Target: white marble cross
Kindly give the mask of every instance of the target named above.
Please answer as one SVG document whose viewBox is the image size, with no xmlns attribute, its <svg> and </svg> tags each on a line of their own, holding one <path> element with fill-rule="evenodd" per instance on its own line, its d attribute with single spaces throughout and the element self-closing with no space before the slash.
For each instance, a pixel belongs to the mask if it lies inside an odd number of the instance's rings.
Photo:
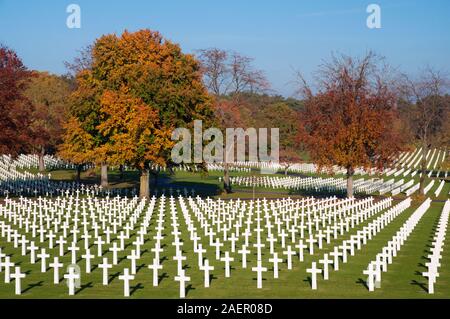
<svg viewBox="0 0 450 319">
<path fill-rule="evenodd" d="M 50 263 L 49 266 L 54 269 L 54 281 L 53 279 L 54 284 L 58 284 L 59 282 L 59 268 L 61 268 L 63 267 L 63 263 L 59 263 L 59 261 L 58 257 L 54 257 L 53 262 L 54 263 Z"/>
<path fill-rule="evenodd" d="M 368 275 L 367 282 L 366 280 L 368 287 L 369 291 L 374 291 L 374 282 L 376 274 L 376 270 L 374 269 L 374 265 L 375 264 L 371 263 L 368 265 L 368 269 L 363 271 L 363 274 Z"/>
<path fill-rule="evenodd" d="M 250 255 L 250 250 L 247 249 L 245 245 L 243 245 L 241 249 L 242 250 L 238 250 L 238 253 L 242 255 L 242 268 L 247 268 L 247 258 L 246 258 L 249 253 Z"/>
<path fill-rule="evenodd" d="M 324 280 L 328 280 L 329 278 L 329 264 L 332 264 L 333 262 L 332 260 L 328 259 L 328 255 L 329 254 L 325 253 L 323 259 L 319 260 L 319 263 L 323 264 L 323 276 Z"/>
<path fill-rule="evenodd" d="M 130 255 L 127 256 L 127 259 L 131 260 L 131 272 L 132 274 L 136 274 L 136 262 L 139 258 L 135 250 L 132 250 Z"/>
<path fill-rule="evenodd" d="M 266 245 L 259 242 L 255 243 L 257 244 L 253 244 L 253 248 L 254 246 L 257 250 L 257 260 L 259 261 L 261 260 L 261 256 L 262 248 L 266 247 L 264 246 Z"/>
<path fill-rule="evenodd" d="M 317 241 L 311 234 L 309 238 L 309 239 L 305 240 L 309 243 L 309 251 L 310 255 L 313 255 L 314 253 L 314 243 L 318 242 Z"/>
<path fill-rule="evenodd" d="M 223 242 L 222 244 L 218 238 L 216 238 L 216 241 L 214 243 L 210 244 L 216 248 L 216 260 L 219 260 L 220 258 L 220 247 L 223 246 Z"/>
<path fill-rule="evenodd" d="M 69 290 L 69 295 L 74 295 L 75 293 L 75 280 L 80 278 L 80 276 L 77 272 L 76 274 L 75 271 L 73 267 L 69 267 L 69 273 L 64 275 L 64 278 L 67 279 L 68 286 Z"/>
<path fill-rule="evenodd" d="M 152 264 L 148 265 L 148 268 L 153 270 L 153 285 L 154 287 L 158 286 L 158 279 L 159 281 L 158 274 L 158 270 L 163 268 L 164 267 L 160 264 L 158 259 L 156 258 L 154 258 Z"/>
<path fill-rule="evenodd" d="M 278 258 L 278 253 L 276 252 L 273 253 L 273 258 L 270 258 L 269 261 L 273 263 L 274 274 L 274 278 L 278 278 L 279 277 L 278 274 L 279 271 L 278 264 L 282 262 L 284 260 L 280 258 Z"/>
<path fill-rule="evenodd" d="M 428 278 L 428 293 L 430 294 L 434 294 L 434 284 L 436 280 L 437 277 L 439 277 L 439 275 L 437 272 L 433 271 L 429 271 L 427 272 L 423 272 L 422 274 L 423 276 Z"/>
<path fill-rule="evenodd" d="M 4 258 L 4 262 L 2 262 L 2 266 L 4 266 L 4 276 L 5 274 L 4 281 L 6 283 L 10 283 L 10 268 L 14 266 L 14 263 L 11 262 L 9 256 L 7 256 Z"/>
<path fill-rule="evenodd" d="M 20 241 L 21 247 L 21 252 L 22 256 L 25 256 L 26 255 L 27 247 L 27 242 L 28 244 L 29 240 L 27 240 L 25 235 L 23 235 Z M 1 272 L 1 267 L 0 270 Z"/>
<path fill-rule="evenodd" d="M 113 245 L 113 247 L 110 247 L 109 250 L 113 252 L 113 265 L 117 265 L 118 263 L 118 253 L 121 249 L 118 246 L 116 242 L 114 242 Z"/>
<path fill-rule="evenodd" d="M 339 269 L 339 257 L 343 255 L 344 254 L 340 252 L 339 248 L 335 246 L 333 252 L 330 253 L 330 254 L 333 258 L 333 266 L 335 271 L 338 271 Z"/>
<path fill-rule="evenodd" d="M 172 259 L 177 261 L 177 273 L 180 274 L 183 267 L 183 261 L 187 259 L 187 257 L 182 255 L 181 251 L 177 249 L 175 257 L 174 255 Z"/>
<path fill-rule="evenodd" d="M 72 245 L 67 249 L 70 251 L 71 251 L 71 262 L 72 264 L 76 264 L 77 259 L 76 254 L 77 251 L 81 249 L 76 245 L 75 240 L 73 243 L 72 241 Z"/>
<path fill-rule="evenodd" d="M 31 242 L 27 249 L 30 250 L 30 260 L 31 264 L 34 264 L 36 261 L 36 251 L 39 249 L 36 245 L 35 247 L 34 241 L 31 241 Z"/>
<path fill-rule="evenodd" d="M 97 245 L 97 256 L 100 257 L 103 255 L 102 245 L 106 243 L 107 242 L 103 241 L 102 236 L 101 236 L 97 237 L 97 238 L 94 243 Z"/>
<path fill-rule="evenodd" d="M 230 262 L 234 261 L 234 258 L 230 257 L 228 251 L 226 251 L 225 254 L 225 256 L 220 259 L 221 261 L 225 262 L 225 277 L 228 278 L 230 277 Z"/>
<path fill-rule="evenodd" d="M 125 297 L 129 297 L 130 295 L 130 282 L 132 279 L 133 281 L 135 276 L 129 274 L 129 269 L 127 268 L 124 269 L 124 274 L 119 276 L 118 278 L 124 282 L 124 295 Z"/>
<path fill-rule="evenodd" d="M 197 249 L 195 251 L 198 255 L 198 267 L 201 267 L 203 263 L 203 254 L 206 253 L 206 248 L 205 250 L 202 246 L 202 244 L 198 244 Z"/>
<path fill-rule="evenodd" d="M 286 251 L 283 251 L 283 254 L 287 256 L 287 266 L 288 270 L 291 270 L 292 268 L 292 255 L 293 257 L 296 253 L 296 252 L 292 250 L 290 245 L 289 244 Z"/>
<path fill-rule="evenodd" d="M 311 275 L 311 285 L 313 290 L 316 290 L 317 288 L 317 274 L 323 273 L 322 272 L 322 270 L 317 268 L 316 266 L 316 262 L 312 262 L 312 267 L 307 269 L 307 273 L 310 273 Z"/>
<path fill-rule="evenodd" d="M 185 298 L 186 289 L 185 288 L 185 284 L 191 280 L 190 277 L 185 276 L 185 272 L 183 268 L 179 273 L 174 279 L 180 283 L 180 298 Z"/>
<path fill-rule="evenodd" d="M 302 262 L 304 261 L 304 249 L 308 247 L 308 246 L 304 244 L 302 238 L 296 246 L 295 244 L 295 248 L 299 249 L 298 250 L 299 257 L 299 261 Z"/>
<path fill-rule="evenodd" d="M 214 267 L 209 265 L 209 260 L 207 259 L 205 259 L 204 264 L 199 269 L 204 271 L 204 287 L 207 288 L 210 286 L 210 271 L 214 270 Z"/>
<path fill-rule="evenodd" d="M 258 289 L 262 289 L 262 274 L 263 272 L 267 272 L 267 267 L 262 267 L 262 265 L 261 260 L 258 260 L 257 263 L 257 267 L 252 267 L 252 271 L 257 272 L 257 287 Z"/>
<path fill-rule="evenodd" d="M 25 278 L 25 273 L 21 273 L 20 268 L 21 267 L 15 267 L 15 273 L 11 274 L 10 277 L 14 279 L 15 279 L 15 293 L 16 295 L 20 295 L 21 293 L 21 279 Z"/>
<path fill-rule="evenodd" d="M 104 257 L 103 259 L 103 263 L 99 264 L 98 267 L 102 269 L 103 275 L 103 285 L 108 285 L 108 269 L 112 268 L 113 267 L 111 263 L 110 265 L 108 262 L 108 258 Z"/>
<path fill-rule="evenodd" d="M 67 242 L 64 238 L 63 236 L 60 236 L 58 240 L 56 242 L 59 246 L 59 256 L 63 256 L 64 254 L 64 244 L 68 243 Z"/>
<path fill-rule="evenodd" d="M 85 258 L 85 265 L 86 273 L 90 273 L 91 271 L 91 259 L 95 258 L 93 257 L 95 256 L 90 253 L 90 249 L 86 249 L 86 250 L 85 254 L 81 256 L 84 260 Z"/>
</svg>

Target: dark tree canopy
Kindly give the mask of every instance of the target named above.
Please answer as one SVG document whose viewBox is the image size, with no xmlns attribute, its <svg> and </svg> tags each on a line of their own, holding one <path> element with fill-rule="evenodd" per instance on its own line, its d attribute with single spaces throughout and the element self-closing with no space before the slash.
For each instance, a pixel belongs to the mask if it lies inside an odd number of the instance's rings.
<svg viewBox="0 0 450 319">
<path fill-rule="evenodd" d="M 19 153 L 29 151 L 32 135 L 28 128 L 31 120 L 32 106 L 24 94 L 26 88 L 32 75 L 23 64 L 21 60 L 14 51 L 4 46 L 0 46 L 0 132 L 0 153 L 16 155 Z"/>
</svg>

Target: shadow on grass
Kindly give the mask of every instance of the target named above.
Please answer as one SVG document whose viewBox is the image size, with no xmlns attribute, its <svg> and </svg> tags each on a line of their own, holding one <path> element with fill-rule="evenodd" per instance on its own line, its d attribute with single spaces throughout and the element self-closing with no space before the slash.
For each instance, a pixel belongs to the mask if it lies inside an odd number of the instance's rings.
<svg viewBox="0 0 450 319">
<path fill-rule="evenodd" d="M 138 273 L 141 269 L 145 268 L 146 264 L 144 263 L 136 267 L 136 273 Z"/>
<path fill-rule="evenodd" d="M 428 289 L 426 284 L 421 282 L 419 282 L 416 280 L 412 280 L 410 284 L 413 285 L 419 286 L 421 288 L 426 292 L 428 292 Z"/>
<path fill-rule="evenodd" d="M 218 279 L 218 277 L 216 277 L 212 274 L 209 275 L 210 284 L 213 282 L 211 281 Z"/>
<path fill-rule="evenodd" d="M 312 278 L 309 276 L 307 276 L 306 279 L 303 280 L 303 281 L 308 283 L 311 288 L 312 288 Z"/>
<path fill-rule="evenodd" d="M 44 281 L 38 281 L 40 282 L 28 284 L 28 287 L 21 291 L 22 294 L 36 287 L 41 287 Z"/>
<path fill-rule="evenodd" d="M 188 265 L 190 264 L 186 264 L 182 266 L 182 269 L 185 270 L 192 268 Z"/>
<path fill-rule="evenodd" d="M 158 284 L 160 284 L 165 278 L 169 278 L 168 274 L 166 272 L 162 273 L 162 274 L 158 276 Z"/>
<path fill-rule="evenodd" d="M 144 289 L 144 286 L 140 283 L 139 283 L 136 285 L 129 288 L 131 288 L 130 291 L 130 296 L 132 295 L 138 290 Z"/>
<path fill-rule="evenodd" d="M 75 292 L 75 296 L 76 295 L 80 293 L 84 290 L 88 288 L 93 288 L 93 282 L 89 282 L 89 283 L 79 286 L 81 287 Z"/>
<path fill-rule="evenodd" d="M 360 278 L 355 282 L 358 284 L 360 284 L 364 286 L 366 290 L 369 290 L 369 288 L 366 281 L 362 278 Z"/>
<path fill-rule="evenodd" d="M 110 275 L 109 277 L 110 277 L 108 281 L 108 283 L 111 283 L 115 278 L 119 277 L 121 273 L 120 272 L 116 272 L 116 273 Z"/>
<path fill-rule="evenodd" d="M 193 287 L 192 284 L 188 284 L 190 285 L 187 285 L 186 290 L 186 297 L 189 293 L 189 292 L 194 290 L 197 289 Z"/>
<path fill-rule="evenodd" d="M 178 181 L 174 180 L 170 177 L 168 178 L 169 182 L 164 185 L 159 185 L 151 190 L 152 194 L 162 194 L 163 191 L 166 195 L 171 195 L 176 196 L 181 195 L 196 196 L 198 195 L 203 197 L 210 196 L 216 196 L 221 194 L 222 190 L 218 185 L 205 182 L 203 183 L 200 181 Z M 195 193 L 191 193 L 193 189 Z"/>
</svg>

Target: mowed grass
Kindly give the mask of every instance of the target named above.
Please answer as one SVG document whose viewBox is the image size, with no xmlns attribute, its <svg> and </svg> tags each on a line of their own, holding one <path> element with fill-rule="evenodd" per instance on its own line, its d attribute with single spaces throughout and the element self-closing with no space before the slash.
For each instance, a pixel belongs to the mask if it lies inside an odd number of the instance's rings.
<svg viewBox="0 0 450 319">
<path fill-rule="evenodd" d="M 206 174 L 204 173 L 184 171 L 177 170 L 173 175 L 168 172 L 161 172 L 156 180 L 153 175 L 150 183 L 151 193 L 159 195 L 163 193 L 169 195 L 171 189 L 173 195 L 185 195 L 185 189 L 188 195 L 193 195 L 208 196 L 212 198 L 221 198 L 225 199 L 238 198 L 250 199 L 255 198 L 280 198 L 288 196 L 295 198 L 306 196 L 318 196 L 323 197 L 336 195 L 340 197 L 345 196 L 344 192 L 338 194 L 331 192 L 318 193 L 311 191 L 264 187 L 251 187 L 232 185 L 233 192 L 229 194 L 225 193 L 223 189 L 223 172 L 219 171 L 211 171 Z M 122 178 L 118 170 L 109 170 L 108 175 L 110 184 L 110 188 L 124 188 L 139 190 L 139 176 L 137 171 L 125 171 Z M 446 182 L 439 196 L 437 198 L 434 193 L 439 186 L 441 179 L 431 178 L 426 178 L 425 186 L 434 179 L 435 183 L 426 196 L 436 200 L 445 200 L 449 198 L 450 188 L 450 177 L 447 177 Z M 54 181 L 72 181 L 76 174 L 74 170 L 50 170 L 45 173 L 50 173 Z M 87 184 L 100 184 L 99 170 L 91 172 L 83 172 L 81 182 Z M 256 168 L 249 172 L 241 172 L 231 171 L 229 176 L 262 176 Z M 325 178 L 331 176 L 323 174 L 305 174 L 305 176 L 321 177 Z M 376 178 L 377 176 L 362 175 L 364 176 L 355 176 L 354 180 L 361 178 L 367 179 Z M 401 193 L 392 197 L 398 200 L 406 198 L 405 194 Z M 397 181 L 403 178 L 402 176 L 394 177 L 384 177 L 385 181 L 393 178 Z M 283 171 L 276 174 L 265 176 L 284 177 Z M 418 176 L 414 176 L 414 184 L 419 182 Z M 356 197 L 366 197 L 367 195 L 357 193 Z M 412 178 L 408 177 L 404 179 L 406 184 Z M 344 177 L 343 175 L 337 175 L 333 177 L 339 178 Z M 383 197 L 389 197 L 390 193 L 380 196 Z M 32 172 L 36 173 L 38 169 L 34 169 Z M 302 175 L 296 174 L 291 176 L 304 176 Z M 379 196 L 376 194 L 370 194 L 373 196 Z"/>
<path fill-rule="evenodd" d="M 426 279 L 419 274 L 425 270 L 424 265 L 437 222 L 444 203 L 435 202 L 425 214 L 388 269 L 388 273 L 383 273 L 381 288 L 369 293 L 364 284 L 365 278 L 362 273 L 368 264 L 408 218 L 420 203 L 415 203 L 413 207 L 402 213 L 390 224 L 378 234 L 344 264 L 340 262 L 340 271 L 330 271 L 330 280 L 326 281 L 319 276 L 318 291 L 311 290 L 306 269 L 310 267 L 312 261 L 318 261 L 324 253 L 332 250 L 335 245 L 339 244 L 380 214 L 374 216 L 324 247 L 320 252 L 316 246 L 314 255 L 310 256 L 305 252 L 305 261 L 300 263 L 295 256 L 293 270 L 287 270 L 285 256 L 278 256 L 284 259 L 284 263 L 280 266 L 280 279 L 273 279 L 272 265 L 267 261 L 269 254 L 267 245 L 263 252 L 263 265 L 270 270 L 263 275 L 263 289 L 256 289 L 256 273 L 251 271 L 251 267 L 256 266 L 256 255 L 248 256 L 248 269 L 242 269 L 240 254 L 231 254 L 236 259 L 232 263 L 231 278 L 224 278 L 224 263 L 215 260 L 215 249 L 208 246 L 208 240 L 204 237 L 201 241 L 207 249 L 206 257 L 215 268 L 210 288 L 203 288 L 203 272 L 197 268 L 197 259 L 182 214 L 178 214 L 179 227 L 184 244 L 182 250 L 187 259 L 183 264 L 187 276 L 191 276 L 191 280 L 187 285 L 187 298 L 448 298 L 450 294 L 450 244 L 447 236 L 441 263 L 440 276 L 435 287 L 435 295 L 426 294 Z M 16 265 L 20 265 L 22 272 L 27 272 L 27 276 L 22 282 L 23 294 L 17 298 L 123 298 L 123 282 L 117 279 L 124 268 L 130 268 L 130 260 L 123 258 L 134 248 L 130 243 L 136 239 L 132 232 L 130 239 L 126 241 L 126 249 L 119 254 L 119 264 L 109 271 L 110 281 L 108 286 L 102 286 L 102 270 L 95 266 L 102 261 L 99 256 L 92 260 L 93 272 L 87 275 L 84 270 L 85 265 L 78 252 L 77 264 L 82 268 L 81 286 L 73 297 L 68 296 L 68 289 L 63 279 L 58 285 L 53 285 L 53 271 L 48 269 L 46 273 L 41 273 L 39 260 L 35 265 L 29 264 L 29 255 L 22 257 L 19 249 L 14 249 L 11 243 L 2 241 L 0 245 Z M 167 203 L 162 243 L 164 250 L 161 254 L 163 269 L 160 273 L 160 283 L 158 287 L 152 287 L 152 271 L 146 267 L 152 262 L 153 254 L 150 250 L 154 244 L 154 239 L 148 239 L 141 249 L 141 260 L 137 262 L 138 270 L 135 279 L 131 283 L 131 298 L 179 298 L 179 285 L 174 280 L 177 264 L 172 258 L 176 250 L 171 244 L 173 240 L 171 221 Z M 0 273 L 0 298 L 16 298 L 14 294 L 14 280 L 9 285 L 2 282 L 4 273 Z M 157 205 L 151 221 L 147 238 L 152 238 L 155 233 Z M 70 253 L 66 254 L 61 260 L 66 266 L 70 263 Z M 111 263 L 112 253 L 107 251 L 104 255 Z M 50 252 L 52 257 L 58 254 L 58 246 Z M 96 253 L 98 247 L 91 244 L 91 253 Z M 229 245 L 222 248 L 222 252 L 231 249 Z M 251 238 L 249 242 L 256 242 L 256 238 Z M 81 240 L 78 245 L 83 248 Z M 64 274 L 61 268 L 60 277 Z M 70 235 L 68 241 L 72 240 Z"/>
</svg>

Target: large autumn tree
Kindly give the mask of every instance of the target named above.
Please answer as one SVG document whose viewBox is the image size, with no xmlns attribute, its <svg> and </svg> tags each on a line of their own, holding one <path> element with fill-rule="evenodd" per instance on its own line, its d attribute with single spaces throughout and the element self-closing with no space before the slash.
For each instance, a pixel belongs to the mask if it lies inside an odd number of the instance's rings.
<svg viewBox="0 0 450 319">
<path fill-rule="evenodd" d="M 162 37 L 160 33 L 145 29 L 135 32 L 125 32 L 120 36 L 112 34 L 103 36 L 95 41 L 91 50 L 92 58 L 90 67 L 81 69 L 76 75 L 77 88 L 73 96 L 72 121 L 74 126 L 84 131 L 83 139 L 72 145 L 78 148 L 93 147 L 88 153 L 91 161 L 96 158 L 113 165 L 126 164 L 134 167 L 141 172 L 141 197 L 149 197 L 149 168 L 151 164 L 167 165 L 170 161 L 168 149 L 173 145 L 170 139 L 170 129 L 177 127 L 189 127 L 196 118 L 208 122 L 213 116 L 210 104 L 210 98 L 202 82 L 202 76 L 200 65 L 192 55 L 183 53 L 178 45 Z M 65 142 L 65 151 L 70 150 L 72 144 L 69 137 Z"/>
<path fill-rule="evenodd" d="M 305 98 L 305 105 L 301 113 L 299 131 L 300 141 L 304 144 L 312 160 L 321 167 L 330 169 L 334 164 L 347 169 L 347 197 L 353 197 L 353 177 L 355 169 L 359 167 L 368 168 L 376 167 L 380 169 L 388 166 L 394 157 L 402 148 L 402 138 L 400 132 L 396 129 L 398 120 L 396 112 L 396 95 L 391 86 L 386 69 L 381 58 L 370 52 L 361 58 L 355 58 L 343 55 L 338 57 L 334 56 L 330 62 L 324 63 L 316 75 L 318 82 L 315 92 L 307 85 L 305 80 L 301 77 L 302 88 Z"/>
<path fill-rule="evenodd" d="M 154 164 L 165 166 L 169 158 L 171 149 L 174 143 L 171 140 L 171 128 L 162 124 L 159 114 L 160 112 L 154 107 L 147 104 L 139 97 L 135 97 L 125 85 L 117 91 L 108 90 L 104 92 L 101 101 L 101 107 L 102 121 L 98 128 L 101 133 L 107 138 L 107 142 L 99 148 L 99 152 L 108 158 L 108 162 L 114 165 L 127 164 L 137 169 L 141 172 L 140 181 L 140 197 L 149 197 L 149 165 Z"/>
<path fill-rule="evenodd" d="M 68 113 L 68 99 L 71 92 L 70 87 L 70 83 L 67 78 L 43 72 L 34 71 L 33 76 L 24 94 L 32 104 L 33 108 L 31 115 L 32 120 L 30 124 L 30 128 L 33 133 L 33 141 L 31 151 L 38 154 L 39 158 L 39 171 L 45 170 L 44 155 L 49 152 L 53 153 L 62 140 L 63 126 L 67 119 Z"/>
<path fill-rule="evenodd" d="M 32 105 L 25 96 L 25 91 L 32 74 L 24 65 L 21 60 L 14 51 L 0 44 L 0 141 L 0 154 L 7 154 L 16 155 L 22 152 L 27 152 L 32 142 L 32 133 L 29 129 L 31 118 Z"/>
</svg>

